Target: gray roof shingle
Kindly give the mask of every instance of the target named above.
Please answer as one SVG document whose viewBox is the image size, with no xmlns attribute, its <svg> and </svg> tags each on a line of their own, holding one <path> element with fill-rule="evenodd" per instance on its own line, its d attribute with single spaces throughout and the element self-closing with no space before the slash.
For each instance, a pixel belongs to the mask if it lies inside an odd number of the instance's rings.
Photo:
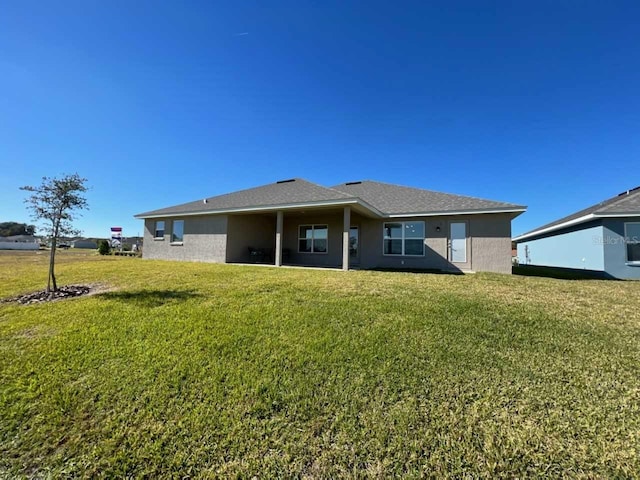
<svg viewBox="0 0 640 480">
<path fill-rule="evenodd" d="M 263 208 L 310 203 L 339 201 L 359 199 L 386 215 L 402 214 L 489 211 L 506 211 L 523 210 L 527 207 L 513 204 L 438 192 L 371 181 L 351 182 L 330 188 L 325 187 L 297 178 L 248 189 L 183 204 L 138 214 L 139 218 L 226 211 L 241 209 Z"/>
<path fill-rule="evenodd" d="M 518 236 L 517 238 L 534 236 L 541 231 L 551 229 L 558 226 L 581 218 L 591 214 L 604 217 L 608 215 L 622 215 L 626 214 L 635 215 L 640 214 L 640 187 L 636 187 L 584 209 L 541 226 L 535 229 Z"/>
<path fill-rule="evenodd" d="M 525 209 L 524 206 L 466 196 L 457 195 L 372 181 L 361 181 L 337 185 L 332 188 L 351 196 L 359 198 L 381 211 L 391 215 L 398 214 L 483 211 L 490 210 Z"/>
<path fill-rule="evenodd" d="M 296 178 L 212 197 L 175 206 L 160 209 L 139 214 L 135 217 L 165 215 L 169 216 L 178 214 L 240 209 L 255 208 L 301 203 L 339 200 L 350 198 L 347 194 L 312 183 L 300 178 Z"/>
</svg>

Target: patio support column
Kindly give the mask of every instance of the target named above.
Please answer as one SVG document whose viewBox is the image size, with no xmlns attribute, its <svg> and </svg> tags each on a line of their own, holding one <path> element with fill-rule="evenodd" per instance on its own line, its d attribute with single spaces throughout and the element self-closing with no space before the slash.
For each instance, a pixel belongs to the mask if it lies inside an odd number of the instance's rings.
<svg viewBox="0 0 640 480">
<path fill-rule="evenodd" d="M 275 266 L 282 266 L 282 244 L 283 222 L 283 211 L 277 211 L 276 228 L 275 251 Z"/>
<path fill-rule="evenodd" d="M 351 216 L 351 211 L 350 206 L 345 206 L 344 208 L 343 223 L 343 240 L 342 245 L 343 249 L 342 262 L 342 270 L 346 271 L 349 270 L 349 248 Z"/>
</svg>

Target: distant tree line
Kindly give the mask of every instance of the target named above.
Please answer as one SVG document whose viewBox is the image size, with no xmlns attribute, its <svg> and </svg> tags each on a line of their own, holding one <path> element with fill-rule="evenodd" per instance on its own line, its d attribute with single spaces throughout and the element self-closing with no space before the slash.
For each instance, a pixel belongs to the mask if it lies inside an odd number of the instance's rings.
<svg viewBox="0 0 640 480">
<path fill-rule="evenodd" d="M 0 237 L 6 237 L 18 235 L 34 235 L 36 227 L 33 225 L 29 225 L 25 223 L 11 222 L 2 222 L 0 225 Z"/>
</svg>

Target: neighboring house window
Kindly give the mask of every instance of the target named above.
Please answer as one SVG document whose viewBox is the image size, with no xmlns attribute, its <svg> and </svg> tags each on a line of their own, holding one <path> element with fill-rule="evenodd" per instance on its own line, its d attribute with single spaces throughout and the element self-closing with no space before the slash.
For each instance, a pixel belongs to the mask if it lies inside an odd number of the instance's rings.
<svg viewBox="0 0 640 480">
<path fill-rule="evenodd" d="M 155 227 L 154 238 L 164 238 L 165 230 L 165 222 L 163 221 L 156 221 L 155 223 Z"/>
<path fill-rule="evenodd" d="M 627 262 L 632 263 L 640 263 L 640 223 L 625 223 L 625 239 L 627 254 Z"/>
<path fill-rule="evenodd" d="M 299 253 L 327 253 L 328 245 L 328 225 L 301 225 L 299 228 Z"/>
<path fill-rule="evenodd" d="M 424 256 L 424 239 L 425 225 L 423 221 L 415 221 L 413 222 L 392 222 L 384 223 L 383 246 L 383 255 L 389 255 L 416 256 Z"/>
<path fill-rule="evenodd" d="M 173 225 L 171 239 L 171 243 L 182 243 L 184 234 L 184 220 L 174 220 Z"/>
</svg>

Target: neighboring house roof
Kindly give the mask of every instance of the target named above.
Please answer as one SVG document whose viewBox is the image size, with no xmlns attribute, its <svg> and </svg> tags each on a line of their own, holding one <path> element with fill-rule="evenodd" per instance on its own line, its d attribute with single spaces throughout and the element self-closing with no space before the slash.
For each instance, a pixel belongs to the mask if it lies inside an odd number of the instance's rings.
<svg viewBox="0 0 640 480">
<path fill-rule="evenodd" d="M 175 206 L 138 214 L 136 218 L 157 218 L 169 216 L 258 211 L 306 207 L 356 204 L 369 213 L 381 217 L 393 217 L 397 216 L 451 214 L 494 212 L 523 212 L 527 207 L 518 205 L 388 184 L 373 181 L 351 182 L 328 188 L 302 179 L 296 178 Z"/>
<path fill-rule="evenodd" d="M 635 188 L 621 193 L 613 197 L 598 203 L 589 207 L 520 235 L 513 240 L 516 241 L 522 241 L 534 237 L 557 231 L 561 229 L 577 225 L 591 221 L 598 218 L 624 217 L 633 216 L 640 216 L 640 186 Z"/>
</svg>

